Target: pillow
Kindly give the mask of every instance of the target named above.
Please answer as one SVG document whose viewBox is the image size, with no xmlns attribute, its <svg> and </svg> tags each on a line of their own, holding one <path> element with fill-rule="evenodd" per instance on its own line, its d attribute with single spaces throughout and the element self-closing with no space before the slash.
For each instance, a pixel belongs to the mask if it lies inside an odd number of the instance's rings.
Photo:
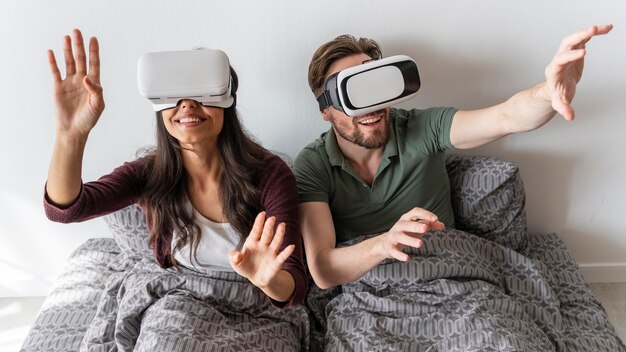
<svg viewBox="0 0 626 352">
<path fill-rule="evenodd" d="M 456 228 L 479 236 L 516 250 L 524 247 L 527 236 L 527 226 L 525 210 L 525 194 L 518 167 L 515 163 L 494 157 L 484 156 L 467 156 L 451 155 L 445 160 L 451 186 L 452 204 L 455 217 Z"/>
<path fill-rule="evenodd" d="M 105 216 L 104 219 L 121 251 L 129 257 L 138 259 L 145 258 L 154 259 L 153 251 L 148 245 L 148 232 L 146 222 L 146 217 L 144 213 L 138 205 L 134 204 Z"/>
</svg>

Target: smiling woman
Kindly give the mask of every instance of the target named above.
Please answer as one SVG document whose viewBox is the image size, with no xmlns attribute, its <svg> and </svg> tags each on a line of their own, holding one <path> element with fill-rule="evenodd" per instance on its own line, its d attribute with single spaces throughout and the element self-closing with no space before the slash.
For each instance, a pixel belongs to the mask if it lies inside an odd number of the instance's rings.
<svg viewBox="0 0 626 352">
<path fill-rule="evenodd" d="M 167 131 L 172 137 L 176 139 L 183 148 L 195 150 L 199 150 L 207 148 L 211 150 L 217 150 L 217 138 L 222 129 L 224 118 L 224 109 L 216 107 L 206 106 L 192 99 L 183 99 L 173 108 L 161 111 L 161 118 Z"/>
<path fill-rule="evenodd" d="M 278 308 L 296 305 L 302 301 L 307 289 L 298 219 L 298 199 L 294 175 L 287 165 L 252 139 L 242 127 L 236 110 L 238 79 L 225 54 L 205 55 L 210 49 L 174 54 L 177 59 L 151 65 L 150 75 L 174 74 L 176 81 L 170 81 L 178 95 L 159 98 L 163 93 L 148 97 L 156 110 L 157 136 L 156 146 L 138 159 L 124 164 L 96 181 L 82 183 L 81 166 L 86 142 L 104 110 L 104 102 L 100 80 L 99 46 L 96 37 L 90 38 L 88 62 L 80 30 L 75 30 L 64 41 L 66 77 L 62 78 L 53 52 L 49 51 L 48 56 L 54 80 L 57 132 L 45 195 L 45 210 L 49 219 L 59 222 L 77 222 L 112 213 L 133 204 L 138 204 L 146 215 L 149 235 L 148 241 L 154 252 L 154 258 L 162 270 L 172 267 L 209 275 L 217 271 L 239 275 L 264 293 L 266 300 Z M 203 96 L 185 89 L 196 84 L 199 76 L 211 81 L 213 76 L 225 78 L 228 87 L 221 97 Z M 140 63 L 140 87 L 145 74 Z M 198 52 L 205 61 L 196 62 L 188 58 L 199 58 Z M 195 66 L 207 64 L 196 68 L 205 75 L 194 74 Z M 215 57 L 222 65 L 214 64 Z"/>
</svg>

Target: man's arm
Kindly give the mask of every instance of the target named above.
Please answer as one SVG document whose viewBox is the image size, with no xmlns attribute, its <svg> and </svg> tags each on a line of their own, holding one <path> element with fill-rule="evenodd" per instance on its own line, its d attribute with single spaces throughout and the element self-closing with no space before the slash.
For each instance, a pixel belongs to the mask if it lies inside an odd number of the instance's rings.
<svg viewBox="0 0 626 352">
<path fill-rule="evenodd" d="M 301 226 L 308 266 L 312 276 L 318 287 L 324 289 L 357 280 L 385 259 L 392 258 L 403 261 L 407 261 L 409 256 L 401 250 L 407 246 L 418 247 L 422 245 L 421 236 L 431 229 L 443 229 L 444 226 L 433 213 L 420 208 L 415 208 L 403 215 L 399 220 L 389 231 L 348 247 L 336 248 L 336 236 L 331 212 L 327 203 L 321 202 L 306 202 L 300 204 L 300 212 Z"/>
<path fill-rule="evenodd" d="M 590 27 L 573 34 L 563 39 L 559 48 L 552 61 L 545 70 L 546 81 L 516 94 L 503 103 L 483 109 L 470 111 L 458 111 L 453 119 L 450 135 L 451 141 L 453 146 L 460 149 L 475 148 L 510 134 L 529 131 L 538 128 L 546 123 L 558 112 L 567 120 L 574 120 L 574 111 L 570 104 L 575 94 L 576 86 L 582 76 L 586 44 L 593 36 L 606 34 L 612 29 L 612 25 Z"/>
</svg>

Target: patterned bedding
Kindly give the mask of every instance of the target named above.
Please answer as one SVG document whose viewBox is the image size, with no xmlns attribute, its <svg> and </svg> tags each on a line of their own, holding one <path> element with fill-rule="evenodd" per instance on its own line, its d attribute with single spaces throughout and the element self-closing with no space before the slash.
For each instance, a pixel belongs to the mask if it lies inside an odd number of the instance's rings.
<svg viewBox="0 0 626 352">
<path fill-rule="evenodd" d="M 626 351 L 626 347 L 616 334 L 599 302 L 590 291 L 572 255 L 556 234 L 527 235 L 523 187 L 516 164 L 491 157 L 453 156 L 447 160 L 457 228 L 426 234 L 424 247 L 412 251 L 409 263 L 386 261 L 355 282 L 328 290 L 321 290 L 313 285 L 303 305 L 283 310 L 273 307 L 259 290 L 235 274 L 219 272 L 200 274 L 190 270 L 160 269 L 146 245 L 145 219 L 138 207 L 132 206 L 105 217 L 114 238 L 90 239 L 73 253 L 32 327 L 21 351 L 194 351 L 217 350 L 250 351 L 556 351 Z"/>
<path fill-rule="evenodd" d="M 91 239 L 71 256 L 67 270 L 58 280 L 64 284 L 57 287 L 47 299 L 21 351 L 202 351 L 215 350 L 254 351 L 300 351 L 302 346 L 308 346 L 309 326 L 308 314 L 304 306 L 282 309 L 274 307 L 260 290 L 234 273 L 225 272 L 199 273 L 189 270 L 162 269 L 151 259 L 133 259 L 110 250 L 117 247 L 113 239 Z"/>
<path fill-rule="evenodd" d="M 488 240 L 457 230 L 446 230 L 427 234 L 424 238 L 426 245 L 418 250 L 414 250 L 408 263 L 390 261 L 383 263 L 355 282 L 327 292 L 314 287 L 308 298 L 312 310 L 318 310 L 314 316 L 326 318 L 312 325 L 318 328 L 313 333 L 313 345 L 324 346 L 326 351 L 586 351 L 626 351 L 625 347 L 614 331 L 605 312 L 588 288 L 573 258 L 561 240 L 554 234 L 530 236 L 525 249 L 521 253 Z M 325 305 L 315 304 L 321 301 L 329 303 Z"/>
</svg>

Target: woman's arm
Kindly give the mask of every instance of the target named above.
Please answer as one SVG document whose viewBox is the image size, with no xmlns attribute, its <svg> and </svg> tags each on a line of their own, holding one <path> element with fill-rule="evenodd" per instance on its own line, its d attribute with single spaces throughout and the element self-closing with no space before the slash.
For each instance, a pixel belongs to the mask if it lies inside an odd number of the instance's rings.
<svg viewBox="0 0 626 352">
<path fill-rule="evenodd" d="M 72 50 L 72 39 L 65 35 L 63 49 L 65 58 L 66 76 L 63 80 L 53 51 L 49 49 L 48 54 L 49 63 L 54 83 L 54 98 L 56 113 L 56 135 L 46 188 L 48 200 L 55 205 L 63 207 L 71 205 L 79 195 L 82 184 L 81 178 L 83 153 L 89 133 L 97 122 L 104 109 L 104 102 L 102 90 L 100 83 L 100 66 L 98 41 L 95 37 L 91 38 L 89 44 L 89 72 L 87 72 L 87 60 L 82 35 L 78 29 L 74 29 L 72 35 L 74 42 L 74 50 Z"/>
</svg>

